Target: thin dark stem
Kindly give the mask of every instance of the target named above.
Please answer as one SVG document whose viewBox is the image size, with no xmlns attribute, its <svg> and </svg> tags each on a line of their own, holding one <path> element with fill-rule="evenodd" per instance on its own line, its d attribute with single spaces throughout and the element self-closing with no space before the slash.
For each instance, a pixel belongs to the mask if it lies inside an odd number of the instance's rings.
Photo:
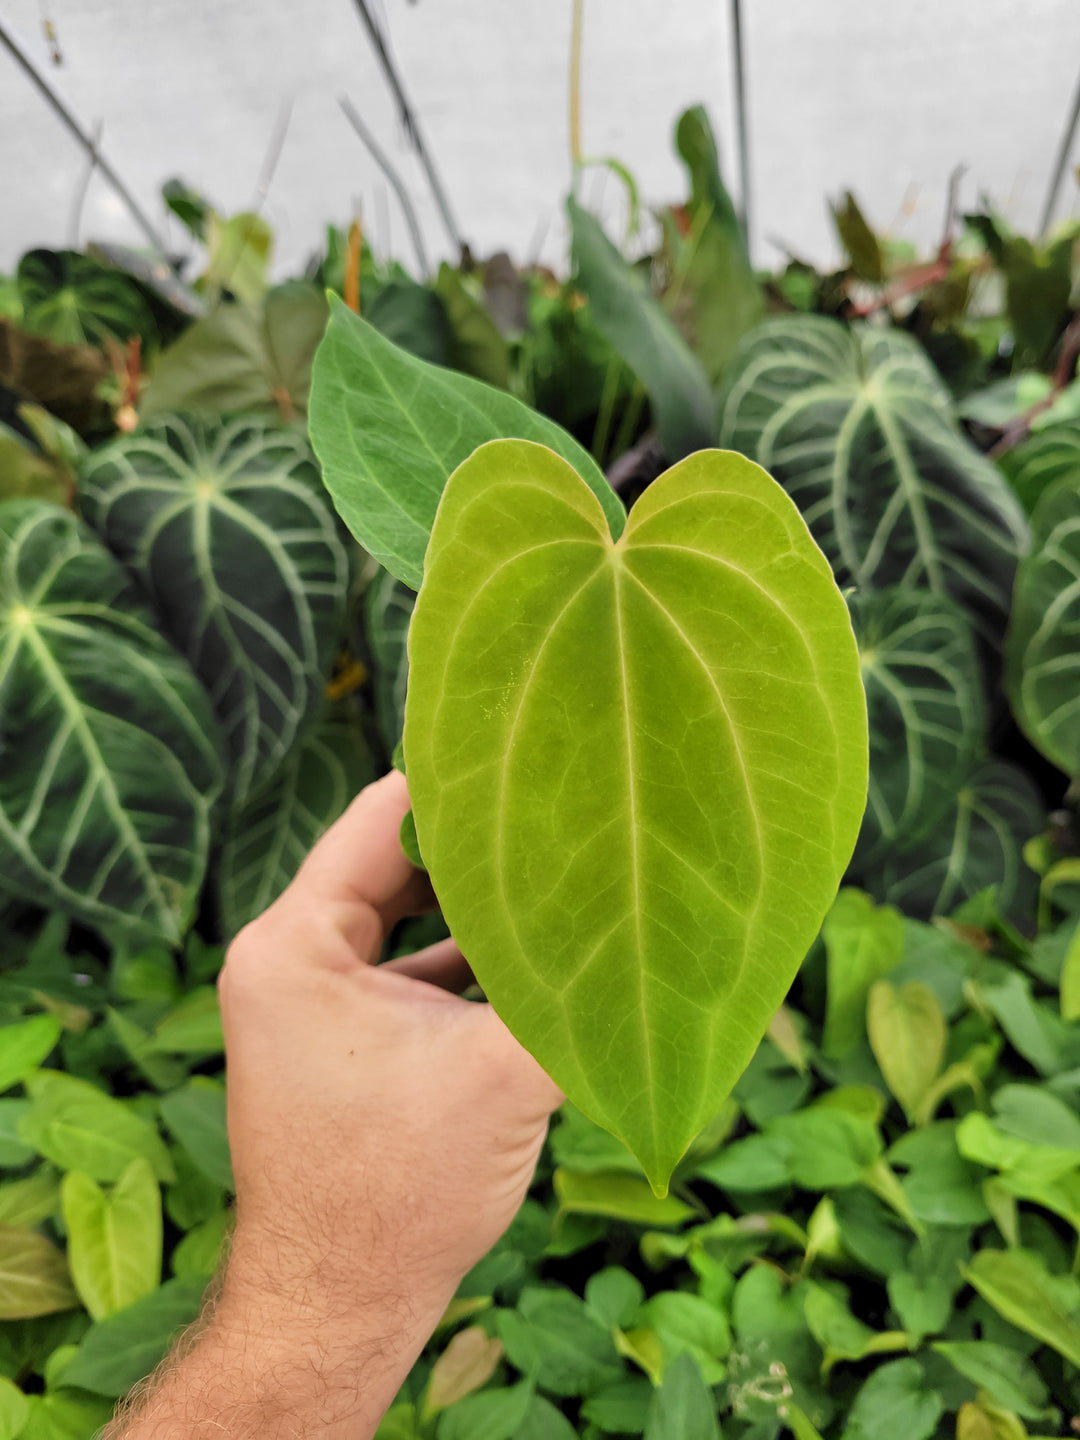
<svg viewBox="0 0 1080 1440">
<path fill-rule="evenodd" d="M 745 63 L 741 5 L 741 0 L 730 0 L 735 74 L 737 139 L 740 177 L 740 220 L 744 244 L 749 255 L 751 219 L 751 195 Z"/>
<path fill-rule="evenodd" d="M 409 195 L 399 175 L 348 97 L 340 96 L 339 103 L 347 119 L 386 177 L 398 198 L 415 248 L 422 276 L 426 277 L 429 273 L 429 264 L 418 220 Z"/>
<path fill-rule="evenodd" d="M 447 195 L 422 135 L 416 114 L 405 92 L 403 84 L 388 50 L 381 32 L 371 13 L 366 0 L 354 0 L 399 109 L 401 121 L 423 167 L 439 212 L 451 241 L 459 255 L 467 251 L 467 245 L 453 215 Z"/>
<path fill-rule="evenodd" d="M 93 136 L 84 129 L 44 76 L 33 63 L 9 27 L 0 18 L 0 41 L 85 151 L 123 202 L 134 220 L 155 249 L 163 256 L 166 254 L 164 241 L 108 159 L 96 146 Z"/>
<path fill-rule="evenodd" d="M 1051 223 L 1080 118 L 1080 75 L 1078 77 L 1070 113 L 1061 140 L 1039 227 L 1040 234 L 1044 236 Z"/>
</svg>

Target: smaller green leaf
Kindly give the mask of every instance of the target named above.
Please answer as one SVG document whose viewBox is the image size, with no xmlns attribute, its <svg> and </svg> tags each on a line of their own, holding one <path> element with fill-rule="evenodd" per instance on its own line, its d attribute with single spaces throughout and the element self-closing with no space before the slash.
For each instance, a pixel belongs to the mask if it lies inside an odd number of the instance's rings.
<svg viewBox="0 0 1080 1440">
<path fill-rule="evenodd" d="M 30 1414 L 30 1406 L 26 1396 L 11 1380 L 0 1376 L 0 1440 L 16 1440 L 22 1433 Z"/>
<path fill-rule="evenodd" d="M 876 1332 L 853 1315 L 847 1302 L 836 1289 L 818 1284 L 808 1284 L 804 1292 L 804 1311 L 808 1327 L 824 1353 L 823 1374 L 827 1374 L 834 1364 L 842 1360 L 860 1360 L 871 1354 L 907 1349 L 910 1342 L 902 1332 Z"/>
<path fill-rule="evenodd" d="M 927 1387 L 922 1367 L 915 1359 L 904 1359 L 891 1362 L 875 1370 L 863 1384 L 852 1404 L 841 1440 L 883 1440 L 928 1440 L 934 1433 L 944 1409 L 941 1397 L 936 1391 Z"/>
<path fill-rule="evenodd" d="M 0 1320 L 22 1320 L 50 1314 L 77 1306 L 78 1298 L 71 1284 L 64 1256 L 46 1237 L 34 1231 L 0 1225 Z"/>
<path fill-rule="evenodd" d="M 523 1423 L 515 1433 L 514 1440 L 576 1440 L 578 1433 L 562 1413 L 550 1401 L 539 1395 L 532 1395 Z"/>
<path fill-rule="evenodd" d="M 451 362 L 454 368 L 494 386 L 505 389 L 510 389 L 510 358 L 507 343 L 485 307 L 472 293 L 460 274 L 445 263 L 440 264 L 434 290 L 442 301 L 451 333 Z"/>
<path fill-rule="evenodd" d="M 157 1053 L 178 1055 L 211 1053 L 223 1054 L 224 1046 L 220 1008 L 216 988 L 212 986 L 200 986 L 190 992 L 160 1020 L 153 1032 L 152 1045 Z"/>
<path fill-rule="evenodd" d="M 555 1395 L 580 1395 L 620 1378 L 617 1357 L 609 1330 L 568 1290 L 524 1289 L 516 1311 L 501 1310 L 497 1317 L 498 1333 L 506 1349 L 507 1358 L 518 1370 Z"/>
<path fill-rule="evenodd" d="M 914 1116 L 923 1097 L 938 1075 L 943 1064 L 948 1036 L 946 1022 L 934 992 L 923 982 L 914 980 L 898 987 L 880 979 L 870 989 L 867 1014 L 867 1028 L 870 1044 L 886 1082 L 910 1119 Z"/>
<path fill-rule="evenodd" d="M 179 1332 L 199 1315 L 206 1283 L 200 1279 L 172 1279 L 149 1295 L 92 1326 L 81 1342 L 78 1352 L 64 1372 L 64 1384 L 111 1397 L 122 1395 L 153 1370 Z"/>
<path fill-rule="evenodd" d="M 916 1344 L 926 1335 L 940 1333 L 945 1327 L 952 1311 L 953 1289 L 945 1278 L 933 1275 L 916 1275 L 909 1271 L 899 1270 L 887 1278 L 887 1289 L 890 1303 L 897 1314 L 904 1329 Z"/>
<path fill-rule="evenodd" d="M 822 1191 L 859 1183 L 868 1169 L 881 1157 L 883 1146 L 877 1126 L 867 1119 L 844 1110 L 817 1105 L 774 1120 L 766 1127 L 766 1137 L 779 1143 L 782 1148 L 789 1178 L 803 1188 Z"/>
<path fill-rule="evenodd" d="M 851 268 L 859 279 L 879 286 L 885 280 L 885 261 L 879 241 L 867 222 L 852 192 L 845 191 L 842 204 L 833 207 L 833 216 L 838 234 L 851 262 Z"/>
<path fill-rule="evenodd" d="M 660 1344 L 664 1373 L 679 1355 L 689 1353 L 695 1359 L 706 1382 L 710 1384 L 720 1383 L 726 1373 L 723 1359 L 731 1349 L 731 1332 L 727 1317 L 723 1311 L 700 1296 L 680 1291 L 661 1291 L 645 1302 L 640 1311 L 640 1323 L 655 1332 Z"/>
<path fill-rule="evenodd" d="M 0 1225 L 21 1228 L 30 1228 L 60 1212 L 60 1186 L 56 1171 L 50 1165 L 43 1165 L 27 1177 L 0 1185 Z"/>
<path fill-rule="evenodd" d="M 634 1376 L 597 1391 L 586 1400 L 580 1409 L 580 1417 L 606 1434 L 640 1434 L 646 1421 L 654 1391 L 652 1384 L 644 1376 Z"/>
<path fill-rule="evenodd" d="M 627 1329 L 634 1323 L 637 1312 L 645 1297 L 644 1289 L 639 1280 L 628 1271 L 618 1266 L 609 1266 L 590 1276 L 585 1287 L 585 1303 L 610 1329 Z"/>
<path fill-rule="evenodd" d="M 50 1015 L 43 1015 L 0 1027 L 0 1092 L 5 1091 L 33 1070 L 48 1056 L 60 1038 L 61 1028 L 58 1021 Z"/>
<path fill-rule="evenodd" d="M 502 1343 L 496 1338 L 489 1337 L 481 1326 L 476 1325 L 457 1331 L 432 1368 L 424 1404 L 424 1417 L 429 1417 L 438 1411 L 447 1408 L 485 1385 L 494 1373 L 503 1355 Z"/>
<path fill-rule="evenodd" d="M 234 1189 L 226 1125 L 226 1101 L 224 1085 L 207 1077 L 195 1076 L 184 1086 L 160 1099 L 160 1108 L 167 1127 L 209 1179 L 227 1191 Z"/>
<path fill-rule="evenodd" d="M 78 1294 L 94 1320 L 100 1320 L 151 1293 L 160 1283 L 162 1254 L 162 1219 L 160 1190 L 147 1160 L 133 1160 L 108 1196 L 90 1176 L 75 1171 L 65 1176 L 62 1185 L 63 1214 L 68 1236 L 68 1261 Z"/>
<path fill-rule="evenodd" d="M 36 249 L 23 254 L 16 273 L 23 308 L 22 327 L 64 345 L 99 345 L 107 334 L 122 342 L 137 334 L 148 341 L 156 335 L 156 328 L 148 306 L 134 282 L 79 252 Z"/>
<path fill-rule="evenodd" d="M 1062 1019 L 1069 1023 L 1080 1018 L 1080 925 L 1076 925 L 1066 951 L 1060 977 L 1060 1003 Z"/>
<path fill-rule="evenodd" d="M 174 1173 L 169 1155 L 156 1129 L 129 1108 L 86 1081 L 54 1071 L 40 1071 L 27 1082 L 32 1104 L 19 1121 L 19 1137 L 62 1169 L 82 1171 L 98 1181 L 117 1182 L 133 1160 L 140 1157 L 148 1161 L 157 1180 L 170 1181 Z"/>
<path fill-rule="evenodd" d="M 902 916 L 891 906 L 878 906 L 866 895 L 856 889 L 844 888 L 839 893 L 824 921 L 822 929 L 827 953 L 827 993 L 823 1051 L 830 1058 L 839 1059 L 850 1053 L 864 1033 L 867 997 L 873 983 L 899 963 L 905 946 Z"/>
<path fill-rule="evenodd" d="M 617 1220 L 654 1227 L 677 1226 L 696 1215 L 694 1209 L 673 1195 L 657 1196 L 645 1179 L 617 1171 L 577 1172 L 559 1167 L 554 1173 L 553 1185 L 561 1210 L 568 1213 L 601 1215 Z"/>
<path fill-rule="evenodd" d="M 1000 1404 L 1029 1419 L 1042 1419 L 1048 1397 L 1047 1387 L 1034 1364 L 1020 1352 L 1003 1345 L 986 1341 L 939 1341 L 931 1347 L 946 1359 L 961 1375 L 988 1393 Z"/>
<path fill-rule="evenodd" d="M 532 1387 L 527 1381 L 510 1388 L 497 1389 L 466 1397 L 442 1413 L 438 1422 L 437 1440 L 512 1440 L 527 1415 L 532 1398 Z"/>
<path fill-rule="evenodd" d="M 690 1354 L 683 1354 L 675 1359 L 666 1371 L 662 1383 L 653 1396 L 644 1432 L 644 1440 L 720 1440 L 721 1434 L 716 1404 L 702 1377 L 698 1364 Z"/>
<path fill-rule="evenodd" d="M 190 1229 L 172 1252 L 170 1263 L 174 1275 L 179 1278 L 210 1278 L 217 1271 L 233 1221 L 233 1212 L 223 1210 Z"/>
<path fill-rule="evenodd" d="M 1020 1249 L 1007 1252 L 986 1249 L 978 1252 L 964 1272 L 968 1281 L 995 1310 L 1013 1325 L 1051 1346 L 1074 1365 L 1080 1365 L 1080 1309 L 1072 1292 L 1066 1299 L 1063 1279 L 1049 1274 L 1040 1256 Z M 1069 1282 L 1074 1293 L 1075 1282 Z"/>
</svg>

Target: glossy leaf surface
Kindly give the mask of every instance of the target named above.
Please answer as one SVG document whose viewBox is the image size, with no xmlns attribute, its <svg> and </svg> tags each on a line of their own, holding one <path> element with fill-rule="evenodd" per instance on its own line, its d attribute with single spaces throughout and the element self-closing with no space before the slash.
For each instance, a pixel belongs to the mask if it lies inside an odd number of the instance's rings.
<svg viewBox="0 0 1080 1440">
<path fill-rule="evenodd" d="M 418 590 L 430 531 L 447 478 L 478 446 L 496 438 L 520 438 L 546 444 L 569 461 L 599 499 L 613 534 L 618 535 L 625 521 L 623 507 L 592 458 L 569 434 L 513 397 L 466 376 L 428 364 L 398 348 L 340 302 L 333 303 L 328 331 L 316 357 L 310 420 L 312 440 L 322 466 L 325 483 L 342 518 L 359 542 L 400 580 Z"/>
<path fill-rule="evenodd" d="M 287 887 L 311 847 L 363 786 L 375 778 L 374 763 L 359 729 L 345 716 L 327 716 L 308 730 L 293 748 L 275 778 L 231 818 L 221 857 L 218 881 L 224 934 L 230 938 L 260 913 Z"/>
<path fill-rule="evenodd" d="M 0 507 L 0 706 L 4 714 L 4 745 L 0 760 L 0 871 L 4 884 L 22 898 L 58 906 L 93 924 L 117 924 L 176 943 L 187 926 L 204 873 L 208 850 L 210 813 L 222 779 L 221 735 L 205 693 L 186 662 L 161 636 L 156 618 L 122 566 L 71 513 L 43 503 L 13 500 Z"/>
<path fill-rule="evenodd" d="M 949 809 L 986 739 L 981 677 L 971 629 L 961 610 L 945 596 L 906 591 L 898 587 L 875 593 L 858 593 L 849 599 L 867 696 L 870 739 L 870 776 L 867 808 L 856 853 L 856 865 L 874 864 L 884 855 L 906 849 L 930 832 Z"/>
<path fill-rule="evenodd" d="M 419 842 L 449 925 L 499 1014 L 581 1108 L 631 1146 L 655 1187 L 663 1187 L 687 1144 L 716 1112 L 765 1030 L 830 903 L 852 847 L 866 796 L 865 706 L 846 606 L 796 510 L 770 478 L 743 457 L 712 452 L 683 461 L 649 488 L 617 545 L 587 487 L 557 455 L 526 442 L 485 446 L 454 474 L 438 515 L 411 630 L 405 752 Z"/>
<path fill-rule="evenodd" d="M 1015 716 L 1031 742 L 1071 778 L 1080 773 L 1080 649 L 1077 645 L 1077 628 L 1080 623 L 1080 462 L 1044 493 L 1032 518 L 1032 547 L 1018 570 L 1010 629 L 1006 643 L 1006 683 Z"/>
<path fill-rule="evenodd" d="M 721 442 L 751 456 L 772 473 L 795 500 L 841 582 L 878 589 L 893 582 L 953 596 L 991 640 L 999 638 L 1008 612 L 1013 573 L 1027 534 L 1023 513 L 1000 473 L 961 436 L 952 417 L 950 399 L 936 371 L 912 339 L 893 330 L 869 329 L 854 334 L 832 319 L 769 320 L 750 336 L 733 365 L 721 408 Z"/>
<path fill-rule="evenodd" d="M 230 799 L 238 805 L 271 779 L 322 698 L 326 676 L 341 631 L 346 585 L 346 556 L 304 438 L 260 420 L 242 419 L 215 426 L 174 416 L 96 452 L 83 473 L 79 497 L 86 516 L 112 551 L 134 571 L 152 598 L 168 630 L 206 686 L 220 718 L 230 758 Z"/>
</svg>

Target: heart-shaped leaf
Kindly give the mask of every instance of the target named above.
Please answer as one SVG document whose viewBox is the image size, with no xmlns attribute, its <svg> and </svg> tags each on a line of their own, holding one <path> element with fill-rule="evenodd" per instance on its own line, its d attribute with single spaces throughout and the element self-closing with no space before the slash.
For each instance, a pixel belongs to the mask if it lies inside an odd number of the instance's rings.
<svg viewBox="0 0 1080 1440">
<path fill-rule="evenodd" d="M 1041 797 L 1026 773 L 1002 761 L 988 761 L 979 766 L 960 790 L 955 803 L 932 833 L 906 854 L 889 858 L 866 882 L 880 898 L 902 908 L 905 914 L 924 919 L 949 914 L 982 889 L 995 885 L 999 911 L 1015 916 L 1022 923 L 1030 923 L 1037 879 L 1022 858 L 1023 845 L 1044 828 L 1045 815 Z"/>
<path fill-rule="evenodd" d="M 1032 517 L 1032 545 L 1018 572 L 1010 630 L 1006 642 L 1006 685 L 1017 721 L 1032 743 L 1071 778 L 1080 774 L 1080 651 L 1075 640 L 1080 619 L 1080 456 L 1076 464 L 1043 494 Z"/>
<path fill-rule="evenodd" d="M 221 737 L 207 697 L 188 665 L 160 635 L 155 617 L 121 565 L 70 512 L 38 501 L 12 501 L 0 506 L 0 704 L 4 717 L 4 743 L 0 758 L 0 877 L 20 899 L 58 906 L 94 924 L 121 925 L 177 943 L 188 924 L 204 872 L 208 852 L 210 811 L 222 779 Z"/>
<path fill-rule="evenodd" d="M 415 590 L 420 587 L 428 538 L 443 489 L 450 473 L 482 443 L 501 437 L 520 437 L 549 445 L 572 464 L 599 499 L 615 534 L 625 520 L 624 508 L 592 458 L 568 433 L 508 394 L 461 374 L 433 366 L 397 347 L 339 301 L 332 302 L 330 324 L 316 357 L 310 418 L 312 441 L 323 468 L 325 483 L 342 518 L 359 542 L 397 577 Z"/>
<path fill-rule="evenodd" d="M 764 472 L 740 456 L 707 451 L 681 462 L 646 491 L 616 544 L 594 495 L 562 459 L 536 444 L 505 441 L 484 446 L 451 477 L 436 520 L 412 627 L 404 745 L 419 842 L 449 925 L 506 1024 L 584 1111 L 630 1145 L 658 1190 L 745 1067 L 819 926 L 852 850 L 866 800 L 866 709 L 847 611 L 824 560 L 791 502 Z"/>
<path fill-rule="evenodd" d="M 985 724 L 981 677 L 971 629 L 962 611 L 947 596 L 898 588 L 854 595 L 849 602 L 860 652 L 869 718 L 871 763 L 868 802 L 856 854 L 857 866 L 873 865 L 884 855 L 904 850 L 929 833 L 950 807 L 984 743 Z"/>
<path fill-rule="evenodd" d="M 720 441 L 754 458 L 777 478 L 799 506 L 840 581 L 875 589 L 895 582 L 949 594 L 970 611 L 977 626 L 996 644 L 1008 613 L 1015 565 L 1027 533 L 1022 511 L 999 472 L 961 436 L 952 418 L 950 398 L 930 361 L 911 338 L 894 330 L 866 329 L 852 333 L 833 320 L 807 317 L 764 322 L 747 340 L 733 364 L 722 408 Z"/>
<path fill-rule="evenodd" d="M 165 628 L 208 688 L 223 728 L 230 757 L 231 800 L 238 806 L 274 776 L 309 717 L 322 701 L 327 671 L 341 635 L 348 563 L 311 454 L 302 436 L 250 417 L 216 426 L 175 416 L 94 452 L 83 472 L 79 503 L 110 549 L 133 570 L 154 600 Z"/>
</svg>

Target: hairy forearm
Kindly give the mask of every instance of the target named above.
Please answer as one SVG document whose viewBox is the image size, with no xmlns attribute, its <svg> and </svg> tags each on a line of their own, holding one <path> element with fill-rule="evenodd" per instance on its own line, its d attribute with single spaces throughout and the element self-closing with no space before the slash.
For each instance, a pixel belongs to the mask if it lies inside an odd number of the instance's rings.
<svg viewBox="0 0 1080 1440">
<path fill-rule="evenodd" d="M 358 1317 L 343 1313 L 321 1323 L 274 1316 L 273 1304 L 230 1304 L 227 1296 L 206 1318 L 191 1329 L 153 1379 L 134 1395 L 100 1440 L 269 1440 L 317 1437 L 321 1440 L 369 1440 L 438 1320 L 438 1307 L 426 1307 L 421 1315 L 405 1304 L 367 1306 Z"/>
</svg>

